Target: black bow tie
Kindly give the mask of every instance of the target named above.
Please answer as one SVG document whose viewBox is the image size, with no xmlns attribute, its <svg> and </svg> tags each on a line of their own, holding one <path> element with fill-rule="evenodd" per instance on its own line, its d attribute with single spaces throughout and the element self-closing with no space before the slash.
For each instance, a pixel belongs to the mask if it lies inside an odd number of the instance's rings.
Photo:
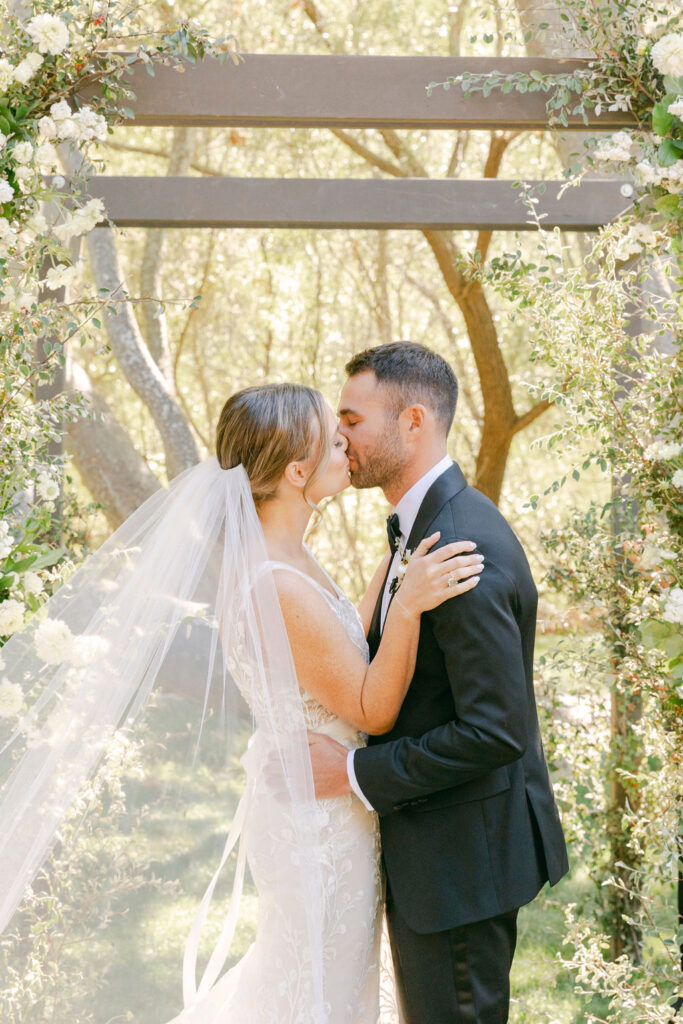
<svg viewBox="0 0 683 1024">
<path fill-rule="evenodd" d="M 395 554 L 398 549 L 401 535 L 399 516 L 395 512 L 386 519 L 387 534 L 392 556 Z"/>
</svg>

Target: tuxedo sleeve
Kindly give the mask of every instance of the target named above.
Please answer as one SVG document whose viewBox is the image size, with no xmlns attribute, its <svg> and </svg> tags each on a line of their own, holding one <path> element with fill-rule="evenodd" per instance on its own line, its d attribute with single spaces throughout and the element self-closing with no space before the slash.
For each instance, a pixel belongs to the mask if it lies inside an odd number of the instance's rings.
<svg viewBox="0 0 683 1024">
<path fill-rule="evenodd" d="M 357 750 L 354 759 L 355 776 L 366 797 L 380 815 L 392 813 L 423 799 L 431 793 L 463 784 L 522 757 L 527 745 L 527 687 L 520 630 L 516 616 L 517 599 L 514 581 L 488 558 L 476 588 L 453 598 L 427 614 L 445 665 L 455 707 L 455 718 L 415 738 L 405 737 Z"/>
</svg>

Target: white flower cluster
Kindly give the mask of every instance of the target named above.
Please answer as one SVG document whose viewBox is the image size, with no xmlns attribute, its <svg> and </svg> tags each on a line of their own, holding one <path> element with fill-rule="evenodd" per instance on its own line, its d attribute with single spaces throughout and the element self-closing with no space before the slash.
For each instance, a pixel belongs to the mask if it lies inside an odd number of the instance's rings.
<svg viewBox="0 0 683 1024">
<path fill-rule="evenodd" d="M 679 117 L 683 117 L 683 96 L 677 96 L 675 100 L 669 104 L 668 108 L 668 112 L 673 115 Z"/>
<path fill-rule="evenodd" d="M 49 114 L 39 119 L 38 124 L 40 138 L 47 140 L 73 141 L 79 143 L 94 141 L 101 141 L 107 136 L 107 123 L 105 118 L 94 111 L 91 107 L 84 106 L 74 113 L 66 100 L 61 100 L 51 105 Z"/>
<path fill-rule="evenodd" d="M 683 452 L 683 444 L 660 440 L 656 440 L 646 447 L 643 454 L 647 460 L 656 461 L 666 461 L 675 458 Z"/>
<path fill-rule="evenodd" d="M 674 194 L 683 188 L 683 160 L 678 160 L 672 165 L 668 167 L 655 167 L 650 160 L 645 159 L 638 162 L 635 167 L 636 174 L 640 183 L 645 184 L 661 185 Z"/>
<path fill-rule="evenodd" d="M 69 627 L 63 620 L 46 618 L 38 627 L 34 637 L 35 648 L 39 657 L 48 664 L 57 664 L 67 660 L 77 667 L 83 667 L 105 654 L 109 646 L 108 642 L 100 636 L 74 636 Z"/>
<path fill-rule="evenodd" d="M 18 684 L 13 684 L 5 677 L 0 684 L 0 718 L 5 718 L 14 717 L 18 715 L 22 707 L 23 701 L 23 696 L 21 688 Z"/>
<path fill-rule="evenodd" d="M 26 85 L 41 66 L 44 59 L 40 54 L 34 53 L 29 53 L 20 63 L 14 66 L 5 58 L 0 59 L 0 93 L 6 92 L 12 84 Z"/>
<path fill-rule="evenodd" d="M 59 486 L 49 473 L 43 472 L 39 474 L 36 483 L 36 492 L 39 497 L 46 501 L 54 501 L 59 495 Z M 50 283 L 49 275 L 50 271 L 48 271 L 47 282 L 48 287 L 53 287 Z M 52 270 L 58 268 L 49 268 Z M 64 268 L 68 270 L 73 268 Z M 59 287 L 59 284 L 54 287 Z"/>
<path fill-rule="evenodd" d="M 77 279 L 80 273 L 82 261 L 74 265 L 58 264 L 48 269 L 45 278 L 45 285 L 50 291 L 55 291 L 72 283 Z M 41 493 L 40 496 L 46 498 L 46 500 L 52 500 L 58 495 L 58 487 L 56 493 L 50 498 Z"/>
<path fill-rule="evenodd" d="M 0 520 L 0 559 L 6 559 L 14 548 L 14 541 L 11 534 L 9 524 L 4 520 Z"/>
<path fill-rule="evenodd" d="M 41 54 L 57 55 L 62 53 L 69 44 L 69 30 L 65 23 L 58 17 L 47 13 L 43 13 L 35 16 L 27 23 L 26 28 L 27 33 L 35 44 Z"/>
<path fill-rule="evenodd" d="M 653 46 L 651 52 L 651 58 L 656 68 L 664 75 L 676 77 L 683 76 L 683 33 L 669 33 L 660 38 Z"/>
<path fill-rule="evenodd" d="M 666 602 L 662 616 L 664 620 L 669 622 L 683 625 L 683 589 L 679 587 L 674 587 L 668 593 Z"/>
<path fill-rule="evenodd" d="M 629 132 L 623 131 L 614 134 L 599 145 L 594 152 L 594 157 L 599 160 L 615 162 L 625 162 L 631 159 L 631 150 L 632 138 Z"/>
<path fill-rule="evenodd" d="M 42 579 L 36 572 L 28 570 L 24 573 L 21 581 L 24 594 L 36 596 L 42 592 L 44 588 Z"/>
<path fill-rule="evenodd" d="M 618 240 L 615 250 L 618 259 L 625 260 L 642 252 L 644 246 L 651 246 L 656 244 L 658 240 L 657 233 L 648 225 L 643 223 L 639 223 L 631 226 L 623 237 Z"/>
<path fill-rule="evenodd" d="M 683 469 L 677 469 L 673 475 L 672 479 L 672 483 L 674 487 L 680 490 L 683 490 Z"/>
<path fill-rule="evenodd" d="M 68 216 L 63 223 L 54 227 L 53 232 L 66 245 L 73 237 L 79 237 L 89 232 L 106 217 L 104 204 L 101 199 L 97 198 L 91 200 Z"/>
<path fill-rule="evenodd" d="M 0 603 L 0 636 L 8 636 L 16 632 L 23 625 L 25 610 L 25 606 L 23 602 L 11 598 Z"/>
</svg>

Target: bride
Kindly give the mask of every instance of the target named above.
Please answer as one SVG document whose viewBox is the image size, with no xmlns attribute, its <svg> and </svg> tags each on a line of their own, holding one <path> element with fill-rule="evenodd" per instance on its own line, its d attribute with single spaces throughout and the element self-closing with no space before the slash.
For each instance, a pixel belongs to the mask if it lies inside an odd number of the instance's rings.
<svg viewBox="0 0 683 1024">
<path fill-rule="evenodd" d="M 466 541 L 430 551 L 439 535 L 425 539 L 409 559 L 399 592 L 391 603 L 378 653 L 369 665 L 366 632 L 389 562 L 382 560 L 357 611 L 304 544 L 304 534 L 317 504 L 349 485 L 346 442 L 320 393 L 298 384 L 249 387 L 227 399 L 217 425 L 216 455 L 178 476 L 169 488 L 146 501 L 3 648 L 6 682 L 22 689 L 22 709 L 0 753 L 0 877 L 8 881 L 0 895 L 0 929 L 5 929 L 96 769 L 116 733 L 145 739 L 144 711 L 152 691 L 192 667 L 194 678 L 203 678 L 198 721 L 188 724 L 197 757 L 213 707 L 226 708 L 231 683 L 237 688 L 252 720 L 252 737 L 241 759 L 247 780 L 217 868 L 202 900 L 187 940 L 183 968 L 183 1008 L 174 1024 L 374 1024 L 378 1021 L 382 886 L 377 819 L 354 795 L 316 801 L 308 750 L 308 730 L 330 735 L 351 749 L 392 728 L 414 669 L 421 613 L 474 586 L 481 564 Z M 235 966 L 224 972 L 239 920 L 246 865 L 259 893 L 256 940 Z M 225 865 L 235 866 L 222 927 L 198 981 L 197 962 L 212 895 Z M 296 642 L 304 634 L 315 642 Z"/>
</svg>

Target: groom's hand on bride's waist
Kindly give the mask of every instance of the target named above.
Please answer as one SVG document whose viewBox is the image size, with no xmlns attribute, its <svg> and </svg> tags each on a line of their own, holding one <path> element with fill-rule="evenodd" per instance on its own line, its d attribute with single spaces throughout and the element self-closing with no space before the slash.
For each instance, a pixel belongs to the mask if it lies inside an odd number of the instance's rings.
<svg viewBox="0 0 683 1024">
<path fill-rule="evenodd" d="M 318 799 L 323 799 L 341 796 L 351 792 L 347 769 L 348 749 L 327 735 L 308 731 L 308 736 L 310 753 L 315 786 L 315 794 Z"/>
</svg>

